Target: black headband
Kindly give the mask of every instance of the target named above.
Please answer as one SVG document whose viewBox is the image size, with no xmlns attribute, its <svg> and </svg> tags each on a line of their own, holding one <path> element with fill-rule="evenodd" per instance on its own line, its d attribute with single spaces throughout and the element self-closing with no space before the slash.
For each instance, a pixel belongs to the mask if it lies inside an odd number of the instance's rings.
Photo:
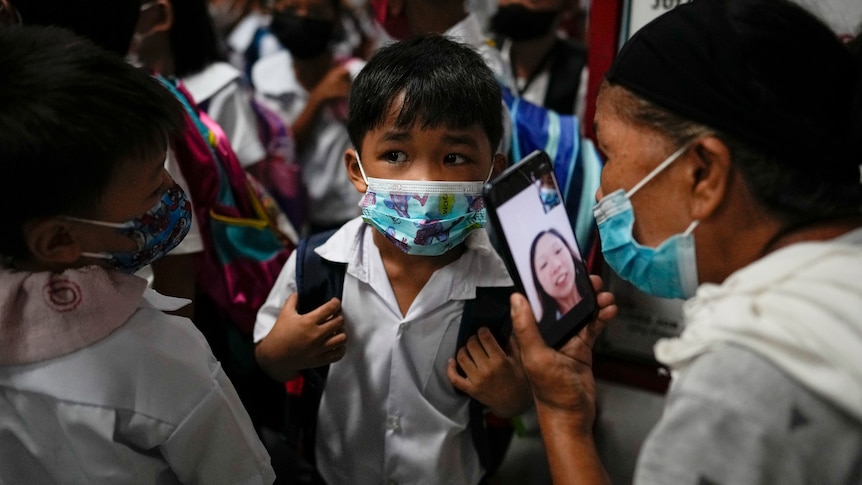
<svg viewBox="0 0 862 485">
<path fill-rule="evenodd" d="M 643 27 L 623 46 L 605 77 L 610 83 L 622 85 L 637 95 L 690 120 L 701 123 L 742 141 L 768 154 L 794 160 L 829 157 L 847 158 L 850 118 L 849 101 L 811 85 L 800 87 L 799 92 L 790 95 L 794 86 L 807 84 L 812 77 L 826 74 L 805 71 L 818 69 L 817 59 L 820 52 L 810 47 L 807 53 L 800 53 L 799 64 L 787 62 L 797 34 L 763 13 L 776 8 L 774 4 L 763 7 L 739 6 L 740 2 L 721 0 L 695 0 L 671 10 Z M 813 18 L 802 20 L 802 25 L 822 35 L 817 50 L 830 43 L 828 27 L 819 28 Z M 849 69 L 850 63 L 834 63 L 836 53 L 830 48 L 824 65 Z M 758 22 L 771 26 L 767 34 L 759 35 Z M 809 14 L 791 11 L 794 22 Z M 751 47 L 753 41 L 758 43 L 756 50 Z M 848 89 L 842 92 L 845 97 L 850 95 Z M 731 22 L 732 15 L 736 15 L 736 22 Z"/>
</svg>

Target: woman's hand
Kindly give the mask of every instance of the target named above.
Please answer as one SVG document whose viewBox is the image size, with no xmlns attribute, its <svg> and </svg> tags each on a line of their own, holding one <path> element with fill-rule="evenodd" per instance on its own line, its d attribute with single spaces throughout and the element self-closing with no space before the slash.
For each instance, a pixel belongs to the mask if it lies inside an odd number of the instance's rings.
<svg viewBox="0 0 862 485">
<path fill-rule="evenodd" d="M 592 350 L 599 335 L 609 320 L 616 316 L 617 310 L 613 295 L 608 292 L 601 292 L 601 277 L 591 275 L 591 281 L 596 292 L 599 309 L 596 321 L 590 323 L 558 350 L 548 347 L 540 334 L 527 298 L 520 294 L 513 294 L 510 300 L 514 334 L 518 354 L 533 392 L 538 418 L 550 465 L 554 483 L 608 483 L 608 478 L 603 468 L 593 441 L 592 430 L 596 415 L 596 388 L 592 368 Z"/>
</svg>

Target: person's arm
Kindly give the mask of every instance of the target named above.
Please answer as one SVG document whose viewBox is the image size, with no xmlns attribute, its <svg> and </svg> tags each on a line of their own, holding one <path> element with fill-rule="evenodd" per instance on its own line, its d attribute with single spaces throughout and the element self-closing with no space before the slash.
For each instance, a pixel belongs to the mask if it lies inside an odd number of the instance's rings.
<svg viewBox="0 0 862 485">
<path fill-rule="evenodd" d="M 591 276 L 600 309 L 596 321 L 589 324 L 558 351 L 547 346 L 540 334 L 528 302 L 524 296 L 516 293 L 511 296 L 511 309 L 515 340 L 519 357 L 533 392 L 540 428 L 547 452 L 552 477 L 554 484 L 610 484 L 609 478 L 598 455 L 593 438 L 593 426 L 596 414 L 595 398 L 596 394 L 595 382 L 592 372 L 592 347 L 607 321 L 614 317 L 617 311 L 612 294 L 599 291 L 602 283 L 598 276 Z"/>
<path fill-rule="evenodd" d="M 351 83 L 350 71 L 344 66 L 339 65 L 332 68 L 320 82 L 310 91 L 307 105 L 293 123 L 292 128 L 297 147 L 297 151 L 302 152 L 311 140 L 315 121 L 323 106 L 332 100 L 348 97 Z"/>
</svg>

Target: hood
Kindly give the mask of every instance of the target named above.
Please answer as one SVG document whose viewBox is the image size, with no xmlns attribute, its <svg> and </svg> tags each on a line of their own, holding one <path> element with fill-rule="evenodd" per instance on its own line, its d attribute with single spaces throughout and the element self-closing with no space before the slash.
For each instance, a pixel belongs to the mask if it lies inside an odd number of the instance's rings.
<svg viewBox="0 0 862 485">
<path fill-rule="evenodd" d="M 124 324 L 140 305 L 147 285 L 146 280 L 119 272 L 106 270 L 96 266 L 91 266 L 57 273 L 45 272 L 34 273 L 0 268 L 0 365 L 13 365 L 33 363 L 68 354 L 104 338 Z"/>
<path fill-rule="evenodd" d="M 765 358 L 810 390 L 862 421 L 862 296 L 862 228 L 832 241 L 799 243 L 782 249 L 736 272 L 720 285 L 703 284 L 693 298 L 684 304 L 685 328 L 678 338 L 659 340 L 655 347 L 656 358 L 674 371 L 682 370 L 699 355 L 727 343 L 745 347 Z"/>
</svg>

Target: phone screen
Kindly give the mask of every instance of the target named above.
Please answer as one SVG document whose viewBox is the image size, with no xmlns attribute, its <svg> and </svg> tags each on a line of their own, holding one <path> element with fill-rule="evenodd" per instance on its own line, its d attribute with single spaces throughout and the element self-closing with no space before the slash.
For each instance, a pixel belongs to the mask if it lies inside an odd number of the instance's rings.
<svg viewBox="0 0 862 485">
<path fill-rule="evenodd" d="M 488 184 L 485 189 L 486 199 L 493 228 L 503 247 L 502 252 L 515 283 L 529 300 L 542 334 L 550 345 L 559 346 L 595 316 L 596 304 L 588 273 L 555 177 L 551 161 L 544 152 L 536 151 L 529 155 Z"/>
</svg>

